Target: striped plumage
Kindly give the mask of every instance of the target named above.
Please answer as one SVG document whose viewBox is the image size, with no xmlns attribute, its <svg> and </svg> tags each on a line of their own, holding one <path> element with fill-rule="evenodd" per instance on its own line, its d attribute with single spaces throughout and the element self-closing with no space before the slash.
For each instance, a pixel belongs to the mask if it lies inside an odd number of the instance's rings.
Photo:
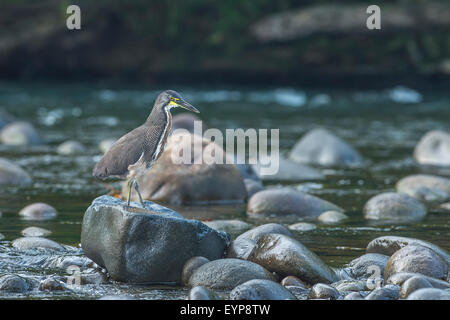
<svg viewBox="0 0 450 320">
<path fill-rule="evenodd" d="M 115 177 L 133 179 L 137 190 L 138 188 L 135 178 L 145 172 L 160 156 L 164 149 L 171 126 L 171 119 L 170 108 L 179 106 L 191 111 L 198 113 L 198 110 L 183 100 L 181 96 L 176 92 L 172 90 L 167 90 L 160 94 L 156 100 L 152 110 L 149 116 L 144 124 L 121 137 L 106 153 L 97 164 L 93 170 L 93 174 L 96 178 L 103 179 L 110 177 Z"/>
</svg>

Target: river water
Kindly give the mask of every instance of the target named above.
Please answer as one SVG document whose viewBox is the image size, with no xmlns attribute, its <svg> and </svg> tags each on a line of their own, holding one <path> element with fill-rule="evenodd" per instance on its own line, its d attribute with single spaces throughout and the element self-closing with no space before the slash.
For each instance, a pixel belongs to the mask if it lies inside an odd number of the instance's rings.
<svg viewBox="0 0 450 320">
<path fill-rule="evenodd" d="M 317 230 L 295 233 L 295 237 L 333 267 L 340 267 L 363 253 L 368 242 L 378 236 L 387 235 L 407 236 L 429 241 L 450 250 L 450 215 L 431 206 L 425 220 L 410 224 L 373 224 L 363 219 L 362 208 L 368 199 L 377 194 L 395 189 L 395 183 L 404 176 L 416 173 L 428 173 L 450 177 L 450 169 L 417 165 L 412 158 L 413 148 L 423 134 L 432 129 L 450 130 L 450 92 L 438 91 L 416 91 L 400 86 L 382 90 L 316 89 L 257 87 L 173 87 L 202 112 L 201 117 L 208 126 L 223 130 L 227 128 L 280 128 L 280 152 L 286 153 L 306 131 L 319 126 L 327 128 L 357 148 L 368 161 L 368 165 L 360 168 L 318 168 L 327 178 L 323 180 L 282 183 L 328 200 L 344 208 L 351 219 L 339 225 L 318 225 Z M 92 168 L 101 155 L 97 145 L 104 139 L 118 137 L 145 121 L 155 98 L 164 88 L 152 88 L 127 85 L 56 84 L 0 83 L 0 107 L 17 118 L 31 122 L 38 130 L 45 142 L 44 146 L 28 147 L 15 147 L 0 145 L 0 156 L 19 164 L 31 174 L 34 183 L 28 187 L 2 186 L 0 194 L 0 232 L 5 238 L 0 243 L 0 273 L 9 272 L 40 280 L 45 274 L 68 275 L 64 269 L 43 269 L 41 265 L 30 263 L 45 253 L 21 253 L 10 248 L 10 241 L 20 237 L 20 231 L 29 226 L 39 226 L 53 231 L 49 238 L 70 247 L 70 255 L 82 255 L 79 248 L 81 225 L 84 212 L 94 198 L 110 191 L 91 176 Z M 111 283 L 102 285 L 87 285 L 78 290 L 53 293 L 34 290 L 25 294 L 12 295 L 0 294 L 0 298 L 96 298 L 108 294 L 131 294 L 148 299 L 178 299 L 187 296 L 184 288 L 160 288 Z M 287 224 L 295 222 L 269 218 L 263 221 L 247 218 L 243 204 L 230 206 L 173 208 L 189 218 L 208 219 L 238 219 L 249 222 L 255 226 L 269 221 Z M 46 202 L 58 210 L 58 218 L 43 222 L 30 222 L 19 218 L 18 211 L 26 205 L 35 202 Z M 56 146 L 68 139 L 81 141 L 88 149 L 88 153 L 78 156 L 61 156 L 56 153 Z M 273 181 L 264 185 L 269 188 L 281 186 L 281 182 Z M 120 182 L 112 182 L 113 186 L 120 187 Z M 173 114 L 181 112 L 173 109 Z"/>
</svg>

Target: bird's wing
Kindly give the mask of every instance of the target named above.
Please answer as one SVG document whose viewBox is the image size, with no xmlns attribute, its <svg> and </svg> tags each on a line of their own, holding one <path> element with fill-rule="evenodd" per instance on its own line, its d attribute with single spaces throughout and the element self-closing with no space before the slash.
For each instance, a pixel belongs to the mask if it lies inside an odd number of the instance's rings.
<svg viewBox="0 0 450 320">
<path fill-rule="evenodd" d="M 93 175 L 98 178 L 103 179 L 109 176 L 125 176 L 128 172 L 128 166 L 136 163 L 144 152 L 145 134 L 145 129 L 142 127 L 138 127 L 120 138 L 108 151 L 101 159 L 94 168 Z"/>
</svg>

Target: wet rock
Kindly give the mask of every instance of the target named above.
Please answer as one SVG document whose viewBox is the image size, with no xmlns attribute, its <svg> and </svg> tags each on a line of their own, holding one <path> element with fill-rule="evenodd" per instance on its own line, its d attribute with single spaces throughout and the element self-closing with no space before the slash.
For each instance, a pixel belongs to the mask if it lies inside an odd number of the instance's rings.
<svg viewBox="0 0 450 320">
<path fill-rule="evenodd" d="M 49 236 L 52 232 L 46 229 L 38 227 L 27 227 L 21 231 L 21 234 L 25 237 L 45 237 Z"/>
<path fill-rule="evenodd" d="M 97 264 L 107 269 L 112 279 L 125 282 L 181 282 L 182 269 L 187 260 L 194 256 L 202 256 L 212 260 L 221 258 L 229 242 L 228 234 L 211 229 L 199 221 L 185 219 L 175 211 L 145 200 L 146 210 L 140 208 L 136 202 L 131 205 L 136 208 L 126 207 L 126 203 L 119 199 L 108 196 L 102 196 L 95 199 L 84 215 L 82 227 L 81 242 L 84 253 Z"/>
<path fill-rule="evenodd" d="M 245 222 L 238 220 L 214 220 L 212 221 L 204 221 L 203 223 L 212 228 L 219 231 L 222 231 L 230 233 L 235 233 L 242 232 L 249 229 L 251 225 Z"/>
<path fill-rule="evenodd" d="M 137 300 L 136 298 L 132 296 L 122 295 L 108 295 L 100 298 L 97 300 Z"/>
<path fill-rule="evenodd" d="M 297 286 L 306 288 L 305 283 L 297 277 L 293 276 L 288 276 L 284 278 L 283 278 L 281 282 L 281 285 L 286 286 Z"/>
<path fill-rule="evenodd" d="M 56 242 L 45 238 L 39 237 L 21 237 L 23 238 L 19 238 L 12 241 L 12 246 L 15 248 L 19 250 L 42 249 L 57 250 L 61 251 L 65 250 L 63 246 L 62 246 Z"/>
<path fill-rule="evenodd" d="M 433 287 L 443 289 L 450 289 L 450 283 L 446 281 L 437 279 L 423 275 L 418 273 L 404 272 L 398 272 L 400 273 L 396 273 L 391 276 L 386 280 L 386 284 L 393 284 L 401 286 L 409 279 L 413 277 L 420 277 L 426 279 Z"/>
<path fill-rule="evenodd" d="M 345 300 L 364 300 L 364 296 L 359 292 L 352 292 L 348 294 L 347 294 L 344 299 Z"/>
<path fill-rule="evenodd" d="M 220 259 L 209 262 L 201 266 L 195 270 L 189 280 L 189 287 L 202 286 L 214 289 L 231 289 L 250 280 L 257 279 L 275 280 L 275 277 L 268 271 L 261 266 L 255 263 L 238 259 L 225 259 Z"/>
<path fill-rule="evenodd" d="M 422 201 L 433 202 L 442 202 L 450 200 L 450 179 L 445 178 L 437 176 L 420 174 L 418 175 L 414 175 L 408 176 L 402 179 L 397 183 L 396 187 L 398 192 L 404 193 L 409 195 L 417 199 Z"/>
<path fill-rule="evenodd" d="M 437 130 L 433 130 L 425 134 L 420 140 L 416 146 L 414 150 L 414 157 L 417 162 L 421 164 L 433 165 L 446 166 L 450 166 L 450 134 L 446 132 Z"/>
<path fill-rule="evenodd" d="M 31 288 L 30 287 L 27 281 L 23 278 L 19 276 L 10 274 L 8 275 L 4 275 L 0 277 L 0 291 L 19 293 L 25 292 L 29 290 Z"/>
<path fill-rule="evenodd" d="M 230 293 L 230 299 L 233 300 L 296 300 L 296 297 L 288 290 L 279 284 L 273 281 L 269 280 L 255 279 L 246 282 L 234 288 Z"/>
<path fill-rule="evenodd" d="M 341 280 L 332 284 L 331 285 L 331 286 L 340 292 L 358 291 L 363 291 L 368 290 L 367 285 L 367 281 L 365 280 Z"/>
<path fill-rule="evenodd" d="M 190 289 L 188 296 L 188 300 L 218 300 L 218 298 L 217 294 L 213 291 L 209 289 L 202 286 L 197 286 Z"/>
<path fill-rule="evenodd" d="M 105 139 L 100 142 L 98 147 L 99 149 L 103 154 L 107 152 L 114 144 L 117 140 L 118 139 Z"/>
<path fill-rule="evenodd" d="M 303 222 L 301 222 L 288 226 L 289 229 L 295 231 L 304 232 L 311 231 L 317 229 L 317 227 L 315 224 Z"/>
<path fill-rule="evenodd" d="M 341 208 L 329 202 L 302 192 L 286 188 L 280 189 L 273 189 L 261 191 L 255 194 L 249 199 L 247 207 L 247 213 L 253 217 L 269 216 L 287 216 L 289 215 L 301 217 L 317 217 L 324 212 L 331 210 L 343 211 Z"/>
<path fill-rule="evenodd" d="M 398 250 L 408 245 L 418 245 L 426 247 L 431 249 L 437 253 L 445 260 L 450 264 L 450 255 L 446 251 L 435 245 L 431 243 L 421 240 L 412 238 L 396 236 L 383 236 L 377 238 L 373 240 L 367 245 L 366 252 L 369 253 L 377 253 L 384 254 L 390 256 Z"/>
<path fill-rule="evenodd" d="M 247 260 L 257 263 L 272 272 L 276 273 L 282 277 L 292 275 L 297 277 L 308 284 L 323 283 L 331 283 L 337 280 L 335 273 L 316 255 L 299 242 L 292 238 L 281 234 L 267 234 L 258 238 L 257 242 L 255 247 L 249 256 Z"/>
<path fill-rule="evenodd" d="M 185 112 L 187 113 L 180 113 L 173 116 L 172 120 L 172 124 L 171 131 L 173 132 L 178 129 L 183 129 L 188 130 L 188 131 L 193 134 L 197 132 L 194 131 L 194 122 L 196 121 L 201 122 L 197 124 L 199 129 L 200 129 L 199 134 L 203 134 L 206 129 L 207 131 L 207 127 L 204 123 L 199 117 L 194 114 Z"/>
<path fill-rule="evenodd" d="M 386 193 L 383 193 L 371 198 L 366 204 L 363 210 L 366 219 L 376 220 L 399 221 L 413 221 L 421 219 L 426 216 L 426 209 L 424 205 L 414 198 L 405 194 L 390 192 Z"/>
<path fill-rule="evenodd" d="M 75 155 L 82 154 L 86 153 L 86 149 L 81 143 L 77 141 L 69 140 L 59 145 L 57 149 L 57 153 L 61 155 Z"/>
<path fill-rule="evenodd" d="M 321 299 L 334 300 L 338 299 L 340 295 L 338 291 L 334 288 L 326 284 L 320 283 L 316 283 L 311 289 L 308 296 L 308 299 Z"/>
<path fill-rule="evenodd" d="M 197 256 L 189 259 L 185 264 L 182 269 L 181 282 L 183 285 L 187 285 L 190 278 L 192 274 L 196 269 L 205 264 L 209 262 L 210 260 L 204 257 Z"/>
<path fill-rule="evenodd" d="M 273 223 L 269 223 L 267 224 L 261 225 L 250 230 L 240 235 L 235 239 L 238 239 L 247 238 L 255 241 L 260 237 L 264 235 L 273 233 L 278 234 L 283 234 L 288 236 L 292 236 L 291 232 L 285 227 L 279 224 Z"/>
<path fill-rule="evenodd" d="M 0 133 L 0 140 L 3 144 L 12 145 L 22 145 L 26 146 L 37 145 L 41 144 L 41 139 L 39 135 L 35 129 L 30 123 L 19 121 L 8 124 L 4 127 Z"/>
<path fill-rule="evenodd" d="M 400 298 L 403 299 L 407 298 L 410 294 L 419 289 L 425 288 L 429 288 L 433 287 L 430 283 L 425 277 L 417 276 L 413 276 L 404 282 L 401 287 L 399 295 Z"/>
<path fill-rule="evenodd" d="M 32 180 L 29 174 L 20 167 L 9 161 L 3 158 L 0 158 L 0 185 L 27 185 L 31 184 Z"/>
<path fill-rule="evenodd" d="M 43 267 L 47 268 L 56 269 L 61 269 L 66 270 L 71 267 L 75 266 L 81 269 L 92 268 L 96 266 L 94 262 L 90 259 L 84 256 L 68 255 L 55 255 L 51 256 L 44 262 Z"/>
<path fill-rule="evenodd" d="M 433 288 L 424 288 L 415 291 L 408 296 L 407 300 L 450 300 L 450 292 L 446 290 L 439 289 Z"/>
<path fill-rule="evenodd" d="M 297 299 L 305 300 L 306 299 L 310 291 L 308 288 L 299 286 L 285 286 L 286 289 L 290 291 L 293 295 L 297 297 Z"/>
<path fill-rule="evenodd" d="M 264 187 L 261 182 L 262 181 L 250 179 L 244 179 L 244 182 L 247 193 L 247 197 L 249 198 L 258 192 L 264 190 Z"/>
<path fill-rule="evenodd" d="M 23 219 L 28 220 L 39 221 L 52 219 L 56 217 L 57 215 L 56 209 L 47 204 L 43 203 L 34 203 L 25 207 L 21 210 L 20 210 L 19 214 Z"/>
<path fill-rule="evenodd" d="M 178 205 L 186 204 L 205 203 L 244 202 L 247 194 L 242 176 L 234 164 L 208 164 L 205 159 L 209 151 L 215 151 L 216 158 L 226 162 L 226 153 L 216 143 L 192 134 L 175 134 L 169 137 L 166 149 L 157 162 L 138 179 L 141 189 L 142 196 L 146 199 Z M 186 158 L 190 164 L 178 163 L 172 159 L 173 154 L 179 160 L 179 155 L 190 150 L 192 155 Z M 127 198 L 127 181 L 122 186 L 122 197 Z M 137 194 L 133 193 L 133 200 L 138 200 Z M 199 159 L 202 164 L 195 164 Z"/>
<path fill-rule="evenodd" d="M 400 287 L 395 285 L 387 285 L 382 287 L 374 289 L 370 294 L 365 297 L 366 300 L 396 300 L 400 297 L 399 296 Z"/>
<path fill-rule="evenodd" d="M 39 286 L 39 290 L 42 291 L 61 291 L 65 290 L 65 283 L 62 282 L 54 278 L 48 278 L 40 282 Z"/>
<path fill-rule="evenodd" d="M 344 141 L 327 130 L 325 129 L 319 128 L 310 131 L 303 136 L 294 146 L 289 154 L 289 158 L 296 162 L 312 164 L 324 166 L 336 166 L 361 165 L 363 162 L 361 155 L 352 147 Z"/>
<path fill-rule="evenodd" d="M 257 243 L 253 240 L 248 238 L 239 238 L 234 240 L 233 240 L 228 248 L 227 253 L 227 258 L 233 258 L 247 260 L 248 257 Z"/>
<path fill-rule="evenodd" d="M 443 258 L 434 251 L 429 248 L 418 245 L 407 245 L 394 253 L 390 258 L 385 269 L 384 276 L 386 280 L 392 275 L 399 272 L 409 272 L 418 273 L 439 279 L 446 279 L 448 272 L 448 264 Z"/>
<path fill-rule="evenodd" d="M 328 224 L 332 224 L 339 223 L 348 218 L 349 217 L 341 212 L 332 210 L 331 211 L 327 211 L 323 213 L 318 217 L 318 221 L 322 223 Z"/>
<path fill-rule="evenodd" d="M 274 174 L 262 174 L 264 173 L 261 169 L 267 166 L 261 166 L 261 164 L 257 164 L 252 166 L 260 179 L 264 181 L 296 181 L 315 180 L 319 180 L 324 179 L 324 175 L 319 171 L 306 165 L 295 162 L 285 158 L 280 155 L 279 160 L 278 171 Z"/>
<path fill-rule="evenodd" d="M 376 272 L 379 272 L 379 275 L 382 279 L 384 276 L 384 270 L 386 266 L 389 259 L 389 256 L 381 254 L 373 253 L 369 253 L 361 256 L 353 260 L 349 263 L 350 271 L 353 277 L 360 279 L 361 278 L 367 278 L 371 276 Z"/>
</svg>

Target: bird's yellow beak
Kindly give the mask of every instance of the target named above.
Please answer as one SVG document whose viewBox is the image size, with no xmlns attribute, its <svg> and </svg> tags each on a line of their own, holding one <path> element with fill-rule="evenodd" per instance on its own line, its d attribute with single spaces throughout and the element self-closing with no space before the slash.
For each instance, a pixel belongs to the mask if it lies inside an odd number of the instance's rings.
<svg viewBox="0 0 450 320">
<path fill-rule="evenodd" d="M 187 102 L 181 99 L 177 99 L 179 100 L 171 100 L 169 104 L 170 105 L 183 108 L 190 111 L 197 113 L 201 113 L 196 108 Z"/>
</svg>

